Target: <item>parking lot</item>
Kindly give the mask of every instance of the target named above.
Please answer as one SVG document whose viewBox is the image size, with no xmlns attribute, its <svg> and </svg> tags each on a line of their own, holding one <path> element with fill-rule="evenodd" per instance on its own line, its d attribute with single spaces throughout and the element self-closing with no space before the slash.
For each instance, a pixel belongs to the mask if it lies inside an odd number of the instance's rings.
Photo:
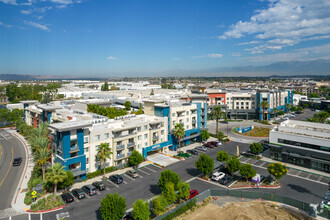
<svg viewBox="0 0 330 220">
<path fill-rule="evenodd" d="M 320 175 L 292 168 L 288 168 L 288 175 L 304 179 L 326 185 L 330 182 L 330 178 Z M 258 160 L 246 157 L 241 157 L 240 159 L 241 163 L 250 163 L 252 166 L 257 167 L 264 169 L 267 169 L 267 166 L 271 163 L 260 160 Z"/>
</svg>

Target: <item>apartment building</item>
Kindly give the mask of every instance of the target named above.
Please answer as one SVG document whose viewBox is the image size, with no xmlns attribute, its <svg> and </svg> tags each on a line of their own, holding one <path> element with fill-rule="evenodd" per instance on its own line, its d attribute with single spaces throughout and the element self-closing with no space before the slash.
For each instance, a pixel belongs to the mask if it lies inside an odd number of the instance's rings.
<svg viewBox="0 0 330 220">
<path fill-rule="evenodd" d="M 270 131 L 270 135 L 269 139 L 270 145 L 270 158 L 287 163 L 291 163 L 297 165 L 325 172 L 330 173 L 330 125 L 326 124 L 308 122 L 304 121 L 290 120 L 286 120 L 274 129 Z"/>
<path fill-rule="evenodd" d="M 210 108 L 209 101 L 209 96 L 206 94 L 191 94 L 187 95 L 181 96 L 180 100 L 187 102 L 195 103 L 199 103 L 201 106 L 201 127 L 203 128 L 207 128 L 207 116 L 209 112 L 209 106 Z"/>
</svg>

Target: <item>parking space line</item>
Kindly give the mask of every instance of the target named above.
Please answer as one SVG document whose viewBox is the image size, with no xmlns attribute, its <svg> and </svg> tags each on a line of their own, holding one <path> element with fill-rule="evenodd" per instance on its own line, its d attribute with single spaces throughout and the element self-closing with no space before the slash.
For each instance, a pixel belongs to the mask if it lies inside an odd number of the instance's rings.
<svg viewBox="0 0 330 220">
<path fill-rule="evenodd" d="M 300 170 L 299 172 L 295 174 L 298 176 L 300 176 L 298 175 L 302 172 Z"/>
<path fill-rule="evenodd" d="M 85 193 L 85 195 L 88 199 L 89 198 L 91 197 L 89 195 Z"/>
<path fill-rule="evenodd" d="M 250 163 L 248 162 L 252 159 L 250 158 L 248 158 L 249 159 L 245 160 L 246 163 Z"/>
<path fill-rule="evenodd" d="M 142 168 L 145 168 L 153 172 L 158 172 L 154 170 L 153 170 L 150 168 L 146 166 Z"/>
<path fill-rule="evenodd" d="M 133 181 L 135 181 L 135 179 L 134 179 L 128 175 L 126 174 L 122 174 L 126 176 L 124 177 L 126 177 L 132 180 Z"/>
<path fill-rule="evenodd" d="M 108 191 L 109 191 L 111 190 L 107 187 L 104 188 Z"/>
<path fill-rule="evenodd" d="M 147 175 L 151 175 L 150 174 L 142 170 L 140 169 L 142 168 L 136 170 L 139 171 Z"/>
<path fill-rule="evenodd" d="M 138 176 L 139 178 L 143 178 L 143 176 L 139 174 Z"/>
<path fill-rule="evenodd" d="M 80 202 L 78 198 L 75 198 L 74 201 L 79 203 Z"/>
<path fill-rule="evenodd" d="M 100 191 L 96 191 L 97 194 L 101 194 Z"/>
<path fill-rule="evenodd" d="M 122 182 L 125 184 L 127 184 L 127 182 L 125 181 Z"/>
<path fill-rule="evenodd" d="M 109 182 L 112 186 L 119 187 L 118 185 L 113 183 L 112 181 L 108 180 L 106 181 Z"/>
<path fill-rule="evenodd" d="M 310 172 L 306 178 L 308 178 L 312 175 L 311 174 Z"/>
<path fill-rule="evenodd" d="M 264 162 L 259 166 L 263 167 L 266 163 L 267 162 Z"/>
<path fill-rule="evenodd" d="M 316 180 L 319 181 L 322 179 L 322 176 L 321 176 Z"/>
</svg>

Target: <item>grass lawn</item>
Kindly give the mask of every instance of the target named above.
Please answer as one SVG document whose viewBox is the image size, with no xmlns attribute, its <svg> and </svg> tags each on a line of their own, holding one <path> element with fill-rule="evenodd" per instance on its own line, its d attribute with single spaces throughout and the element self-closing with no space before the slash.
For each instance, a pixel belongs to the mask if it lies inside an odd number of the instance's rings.
<svg viewBox="0 0 330 220">
<path fill-rule="evenodd" d="M 247 132 L 243 134 L 239 133 L 236 130 L 236 126 L 234 129 L 233 127 L 233 132 L 243 135 L 247 136 L 256 137 L 268 137 L 269 135 L 269 131 L 272 129 L 264 127 L 259 127 L 255 126 L 252 130 Z"/>
</svg>

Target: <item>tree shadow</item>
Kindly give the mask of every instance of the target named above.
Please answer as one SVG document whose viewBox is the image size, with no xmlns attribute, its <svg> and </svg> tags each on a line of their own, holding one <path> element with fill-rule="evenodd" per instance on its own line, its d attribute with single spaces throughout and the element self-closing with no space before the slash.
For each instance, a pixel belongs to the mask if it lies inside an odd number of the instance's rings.
<svg viewBox="0 0 330 220">
<path fill-rule="evenodd" d="M 201 172 L 195 168 L 186 168 L 187 175 L 188 174 L 192 176 L 198 176 Z"/>
<path fill-rule="evenodd" d="M 296 191 L 300 193 L 310 193 L 312 192 L 304 187 L 298 185 L 292 184 L 288 184 L 287 186 Z"/>
<path fill-rule="evenodd" d="M 100 211 L 100 206 L 96 211 L 95 209 L 96 219 L 98 220 L 102 220 L 101 212 Z"/>
<path fill-rule="evenodd" d="M 149 186 L 151 187 L 150 188 L 149 191 L 154 194 L 156 195 L 161 193 L 161 189 L 159 188 L 157 184 L 153 184 Z"/>
</svg>

